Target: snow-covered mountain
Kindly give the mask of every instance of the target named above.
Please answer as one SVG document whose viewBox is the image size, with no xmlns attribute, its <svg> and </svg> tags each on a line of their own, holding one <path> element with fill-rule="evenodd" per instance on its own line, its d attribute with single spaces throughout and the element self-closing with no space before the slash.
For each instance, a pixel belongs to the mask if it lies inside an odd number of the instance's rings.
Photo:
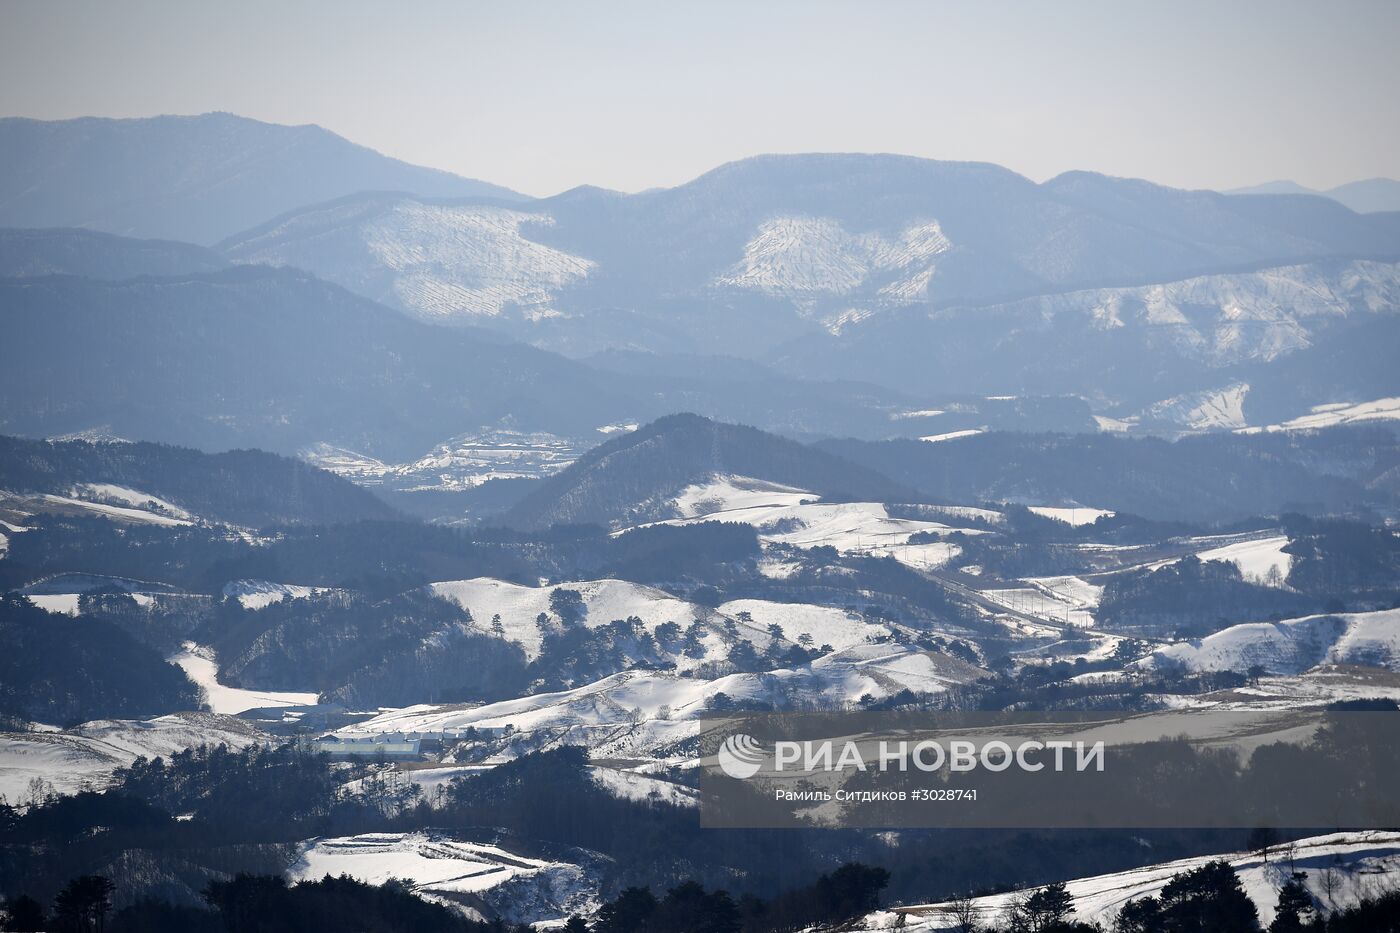
<svg viewBox="0 0 1400 933">
<path fill-rule="evenodd" d="M 448 204 L 423 202 L 400 196 L 369 195 L 286 216 L 225 246 L 225 254 L 235 261 L 303 267 L 426 321 L 471 320 L 510 314 L 533 320 L 561 313 L 553 306 L 558 292 L 595 271 L 596 263 L 529 238 L 528 230 L 553 224 L 552 215 L 487 204 Z"/>
<path fill-rule="evenodd" d="M 488 325 L 535 344 L 579 355 L 620 347 L 646 351 L 719 353 L 772 362 L 791 375 L 854 378 L 905 391 L 1084 395 L 1142 408 L 1176 396 L 1250 381 L 1245 370 L 1310 350 L 1322 336 L 1397 307 L 1400 216 L 1356 214 L 1326 198 L 1283 196 L 1234 197 L 1073 172 L 1039 185 L 997 166 L 884 156 L 764 156 L 726 165 L 678 187 L 628 195 L 583 187 L 549 199 L 507 203 L 486 199 L 439 201 L 399 194 L 363 194 L 297 211 L 227 240 L 221 250 L 230 260 L 298 266 L 427 321 Z M 1212 426 L 1236 426 L 1229 417 L 1207 416 Z"/>
</svg>

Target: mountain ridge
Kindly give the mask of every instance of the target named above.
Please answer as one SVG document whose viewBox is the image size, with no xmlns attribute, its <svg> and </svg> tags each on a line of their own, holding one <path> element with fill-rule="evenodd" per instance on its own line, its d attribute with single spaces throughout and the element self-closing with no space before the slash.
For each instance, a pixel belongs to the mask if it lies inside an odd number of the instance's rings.
<svg viewBox="0 0 1400 933">
<path fill-rule="evenodd" d="M 106 232 L 211 244 L 284 211 L 366 189 L 391 188 L 424 194 L 487 195 L 515 199 L 524 197 L 508 189 L 395 160 L 313 124 L 291 126 L 262 122 L 221 111 L 190 116 L 176 115 L 120 119 L 91 117 L 54 121 L 15 117 L 0 118 L 0 148 L 10 169 L 0 181 L 0 225 L 26 227 L 79 226 Z"/>
</svg>

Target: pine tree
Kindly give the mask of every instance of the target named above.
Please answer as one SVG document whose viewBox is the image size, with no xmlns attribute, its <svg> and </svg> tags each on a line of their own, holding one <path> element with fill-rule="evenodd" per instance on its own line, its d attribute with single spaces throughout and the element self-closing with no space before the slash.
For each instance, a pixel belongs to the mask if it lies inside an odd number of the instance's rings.
<svg viewBox="0 0 1400 933">
<path fill-rule="evenodd" d="M 1304 874 L 1295 873 L 1290 880 L 1283 885 L 1279 893 L 1275 919 L 1269 928 L 1270 933 L 1292 933 L 1303 930 L 1305 919 L 1312 913 L 1314 906 L 1312 897 L 1303 883 Z"/>
</svg>

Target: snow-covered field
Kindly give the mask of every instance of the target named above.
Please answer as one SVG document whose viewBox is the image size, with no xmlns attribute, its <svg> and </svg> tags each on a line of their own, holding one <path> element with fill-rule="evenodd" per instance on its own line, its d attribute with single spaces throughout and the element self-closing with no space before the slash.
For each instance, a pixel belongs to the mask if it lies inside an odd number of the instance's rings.
<svg viewBox="0 0 1400 933">
<path fill-rule="evenodd" d="M 218 666 L 209 650 L 187 641 L 181 650 L 166 660 L 182 668 L 190 679 L 203 689 L 209 708 L 215 713 L 232 715 L 251 709 L 311 705 L 317 703 L 317 693 L 282 692 L 249 690 L 221 685 L 217 680 Z"/>
<path fill-rule="evenodd" d="M 1243 672 L 1259 664 L 1272 674 L 1298 674 L 1320 665 L 1360 665 L 1400 670 L 1400 608 L 1366 613 L 1309 616 L 1285 621 L 1249 623 L 1233 626 L 1202 639 L 1170 645 L 1156 650 L 1144 663 L 1150 666 L 1180 664 L 1191 670 L 1228 670 Z"/>
<path fill-rule="evenodd" d="M 1109 510 L 1073 506 L 1069 507 L 1037 506 L 1028 506 L 1030 511 L 1040 516 L 1067 523 L 1073 526 L 1092 524 L 1102 517 L 1112 517 L 1115 513 Z"/>
<path fill-rule="evenodd" d="M 0 793 L 13 803 L 23 799 L 32 780 L 38 777 L 59 794 L 73 794 L 87 787 L 102 788 L 117 768 L 127 766 L 139 756 L 168 756 L 174 752 L 203 744 L 225 744 L 234 749 L 264 741 L 263 735 L 246 722 L 230 717 L 204 713 L 179 713 L 150 720 L 94 721 L 67 730 L 0 734 Z"/>
<path fill-rule="evenodd" d="M 1286 534 L 1243 541 L 1198 552 L 1196 556 L 1203 561 L 1219 560 L 1236 563 L 1245 579 L 1265 580 L 1272 569 L 1277 568 L 1280 580 L 1286 579 L 1292 563 L 1292 556 L 1283 551 L 1290 541 Z"/>
<path fill-rule="evenodd" d="M 156 496 L 126 487 L 108 483 L 83 483 L 73 488 L 72 495 L 87 501 L 127 507 L 150 512 L 156 512 L 170 517 L 187 521 L 194 521 L 198 518 L 182 508 Z"/>
<path fill-rule="evenodd" d="M 240 580 L 227 582 L 221 591 L 223 596 L 236 598 L 245 609 L 259 610 L 288 598 L 303 598 L 320 593 L 329 592 L 330 588 L 281 583 L 259 580 Z"/>
<path fill-rule="evenodd" d="M 796 644 L 803 635 L 810 636 L 812 646 L 817 647 L 827 644 L 839 650 L 868 642 L 875 638 L 891 635 L 893 630 L 881 623 L 869 621 L 839 608 L 797 603 L 782 603 L 757 599 L 741 599 L 727 602 L 718 607 L 718 612 L 725 616 L 736 618 L 742 613 L 747 613 L 756 627 L 766 630 L 772 624 L 781 625 L 785 639 Z"/>
<path fill-rule="evenodd" d="M 74 511 L 98 515 L 116 520 L 134 523 L 167 526 L 191 525 L 191 520 L 141 508 L 111 504 L 101 501 L 91 501 L 74 497 L 45 494 L 39 498 L 46 505 L 59 511 Z"/>
<path fill-rule="evenodd" d="M 1058 624 L 1066 624 L 1081 628 L 1089 628 L 1095 624 L 1094 611 L 1098 606 L 1103 590 L 1102 586 L 1095 585 L 1075 576 L 1025 578 L 1025 586 L 982 590 L 982 595 L 1012 610 L 1045 619 Z"/>
<path fill-rule="evenodd" d="M 364 454 L 322 443 L 300 451 L 301 459 L 364 485 L 376 486 L 385 485 L 404 490 L 444 489 L 453 490 L 469 489 L 493 479 L 535 478 L 553 475 L 571 464 L 588 444 L 545 432 L 523 432 L 497 428 L 460 435 L 438 445 L 418 459 L 402 463 L 388 463 Z"/>
<path fill-rule="evenodd" d="M 883 504 L 870 502 L 840 503 L 822 502 L 816 494 L 742 477 L 717 476 L 706 482 L 687 486 L 674 500 L 680 517 L 662 523 L 679 525 L 708 521 L 739 522 L 756 527 L 761 541 L 803 548 L 831 546 L 842 552 L 891 556 L 911 566 L 926 569 L 942 566 L 962 553 L 956 545 L 944 542 L 909 544 L 910 537 L 920 531 L 942 535 L 958 531 L 971 535 L 984 534 L 984 529 L 952 525 L 940 522 L 891 517 Z M 959 517 L 950 510 L 950 520 Z"/>
<path fill-rule="evenodd" d="M 535 621 L 541 613 L 550 614 L 550 595 L 560 589 L 576 591 L 581 595 L 586 612 L 582 623 L 594 628 L 631 617 L 640 618 L 647 630 L 654 634 L 658 625 L 675 621 L 683 630 L 694 621 L 708 619 L 709 612 L 700 607 L 655 588 L 619 580 L 584 581 L 553 587 L 530 587 L 490 578 L 431 583 L 430 589 L 436 596 L 454 602 L 471 612 L 476 627 L 486 632 L 491 631 L 494 616 L 499 615 L 504 637 L 521 645 L 530 659 L 538 656 L 543 638 Z M 716 633 L 711 632 L 705 642 L 718 650 Z"/>
<path fill-rule="evenodd" d="M 495 844 L 465 840 L 443 832 L 421 831 L 410 833 L 375 833 L 346 837 L 315 839 L 303 843 L 288 875 L 295 880 L 347 875 L 371 884 L 382 884 L 392 879 L 408 880 L 417 894 L 461 908 L 477 918 L 488 916 L 524 923 L 558 920 L 574 913 L 586 913 L 595 906 L 598 878 L 589 866 L 522 855 Z"/>
<path fill-rule="evenodd" d="M 1173 875 L 1199 867 L 1216 858 L 1224 858 L 1237 870 L 1247 895 L 1254 901 L 1264 927 L 1273 921 L 1278 892 L 1294 870 L 1307 874 L 1304 882 L 1318 903 L 1326 907 L 1344 908 L 1356 904 L 1361 898 L 1393 890 L 1400 877 L 1400 833 L 1375 831 L 1331 834 L 1298 840 L 1291 858 L 1283 847 L 1273 849 L 1267 862 L 1257 853 L 1234 853 L 1185 859 L 1122 872 L 1072 881 L 1067 886 L 1076 906 L 1075 918 L 1108 926 L 1126 901 L 1159 893 Z M 872 913 L 852 929 L 866 931 L 895 929 L 904 914 L 903 930 L 943 930 L 955 926 L 944 905 L 933 904 Z M 997 921 L 1015 894 L 1003 894 L 974 899 L 980 921 Z M 1336 880 L 1329 897 L 1324 879 L 1330 871 Z"/>
<path fill-rule="evenodd" d="M 1306 414 L 1278 424 L 1241 429 L 1240 433 L 1252 433 L 1263 431 L 1313 430 L 1340 425 L 1379 420 L 1400 420 L 1400 398 L 1389 397 L 1355 404 L 1337 403 L 1315 406 Z"/>
</svg>

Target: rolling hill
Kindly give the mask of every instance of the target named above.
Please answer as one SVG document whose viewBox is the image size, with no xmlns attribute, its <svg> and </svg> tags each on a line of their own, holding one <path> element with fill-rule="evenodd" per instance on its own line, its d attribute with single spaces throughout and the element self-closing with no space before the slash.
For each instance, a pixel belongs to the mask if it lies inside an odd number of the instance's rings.
<svg viewBox="0 0 1400 933">
<path fill-rule="evenodd" d="M 676 516 L 673 499 L 687 486 L 717 474 L 732 474 L 803 489 L 829 499 L 861 499 L 869 501 L 908 500 L 914 493 L 871 470 L 816 449 L 745 426 L 720 423 L 690 413 L 668 416 L 592 449 L 560 473 L 548 479 L 503 515 L 504 524 L 527 528 L 576 523 L 619 525 Z"/>
</svg>

